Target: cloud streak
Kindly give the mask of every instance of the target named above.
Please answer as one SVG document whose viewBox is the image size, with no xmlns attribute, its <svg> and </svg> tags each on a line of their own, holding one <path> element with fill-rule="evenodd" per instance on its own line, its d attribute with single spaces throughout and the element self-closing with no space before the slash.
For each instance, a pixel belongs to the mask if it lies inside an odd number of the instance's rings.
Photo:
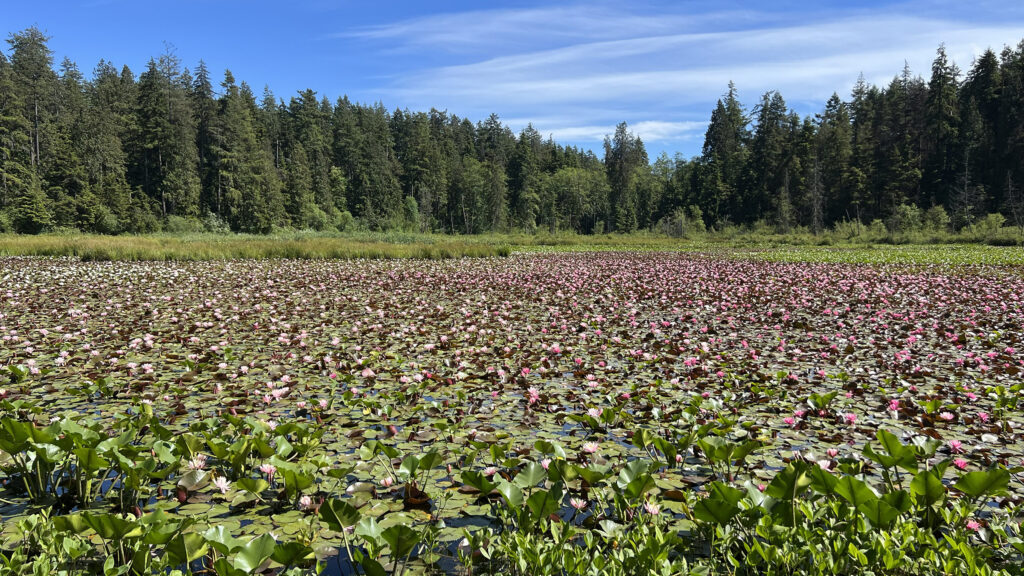
<svg viewBox="0 0 1024 576">
<path fill-rule="evenodd" d="M 598 144 L 619 120 L 625 120 L 649 143 L 683 143 L 690 153 L 696 149 L 694 134 L 702 133 L 712 107 L 731 79 L 737 83 L 743 101 L 751 108 L 764 91 L 779 89 L 794 108 L 803 113 L 816 112 L 834 90 L 845 96 L 861 72 L 870 83 L 887 83 L 907 62 L 915 73 L 927 76 L 937 46 L 944 41 L 951 57 L 965 70 L 983 49 L 1017 43 L 1022 38 L 1021 10 L 968 20 L 943 19 L 909 3 L 874 12 L 852 11 L 807 16 L 797 25 L 788 13 L 709 9 L 690 3 L 685 14 L 676 8 L 623 10 L 604 6 L 584 6 L 462 12 L 437 15 L 347 32 L 348 36 L 385 51 L 414 51 L 434 55 L 442 64 L 418 72 L 398 74 L 379 89 L 389 98 L 414 108 L 440 105 L 472 117 L 495 112 L 512 119 L 513 128 L 533 122 L 537 129 L 560 140 L 585 144 Z"/>
</svg>

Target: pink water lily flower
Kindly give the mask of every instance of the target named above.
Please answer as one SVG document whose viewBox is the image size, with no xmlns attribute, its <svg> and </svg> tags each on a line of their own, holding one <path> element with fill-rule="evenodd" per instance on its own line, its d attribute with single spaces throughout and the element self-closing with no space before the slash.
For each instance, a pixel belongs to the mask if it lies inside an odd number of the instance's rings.
<svg viewBox="0 0 1024 576">
<path fill-rule="evenodd" d="M 539 401 L 539 393 L 538 389 L 534 387 L 530 387 L 527 391 L 528 403 L 531 405 Z"/>
<path fill-rule="evenodd" d="M 271 464 L 263 464 L 258 467 L 260 472 L 267 476 L 268 480 L 271 482 L 277 470 L 275 466 Z"/>
</svg>

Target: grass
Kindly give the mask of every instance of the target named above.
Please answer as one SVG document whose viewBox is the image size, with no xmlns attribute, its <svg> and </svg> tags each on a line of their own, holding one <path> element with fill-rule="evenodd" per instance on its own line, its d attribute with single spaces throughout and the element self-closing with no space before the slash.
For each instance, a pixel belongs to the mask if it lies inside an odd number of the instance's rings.
<svg viewBox="0 0 1024 576">
<path fill-rule="evenodd" d="M 569 233 L 491 234 L 472 236 L 453 236 L 399 232 L 370 232 L 338 233 L 290 232 L 267 236 L 211 233 L 114 236 L 75 234 L 53 234 L 33 236 L 0 235 L 0 256 L 31 256 L 76 257 L 84 261 L 142 261 L 252 259 L 381 259 L 420 258 L 431 259 L 501 257 L 514 253 L 584 251 L 676 251 L 711 254 L 726 258 L 756 259 L 780 262 L 825 262 L 859 264 L 889 264 L 960 266 L 969 265 L 1024 266 L 1024 250 L 1015 246 L 996 246 L 967 242 L 967 238 L 958 236 L 942 237 L 943 244 L 927 238 L 838 238 L 834 235 L 700 234 L 686 239 L 648 233 L 592 235 L 588 236 Z"/>
<path fill-rule="evenodd" d="M 510 252 L 509 246 L 476 242 L 465 242 L 460 239 L 442 237 L 400 242 L 364 237 L 305 235 L 262 236 L 198 234 L 181 236 L 166 235 L 129 236 L 72 235 L 0 236 L 0 255 L 23 256 L 77 257 L 84 261 L 155 261 L 178 260 L 263 259 L 287 258 L 292 259 L 384 259 L 407 258 L 444 259 L 450 258 L 507 256 Z"/>
</svg>

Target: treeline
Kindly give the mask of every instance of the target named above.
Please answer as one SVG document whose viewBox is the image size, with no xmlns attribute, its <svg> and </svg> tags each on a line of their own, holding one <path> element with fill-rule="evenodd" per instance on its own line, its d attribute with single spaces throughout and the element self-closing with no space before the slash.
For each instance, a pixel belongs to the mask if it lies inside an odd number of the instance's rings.
<svg viewBox="0 0 1024 576">
<path fill-rule="evenodd" d="M 747 113 L 732 85 L 713 111 L 701 155 L 691 159 L 662 155 L 651 163 L 642 141 L 623 122 L 605 142 L 602 159 L 590 151 L 556 143 L 529 126 L 516 135 L 494 115 L 479 123 L 442 111 L 412 112 L 319 97 L 308 89 L 284 101 L 265 88 L 260 96 L 228 71 L 217 85 L 203 62 L 190 71 L 169 51 L 150 61 L 141 75 L 101 60 L 87 80 L 73 61 L 65 58 L 56 70 L 46 34 L 32 28 L 9 35 L 7 54 L 0 52 L 0 230 L 33 233 L 60 228 L 103 233 L 220 230 L 266 233 L 278 229 L 396 229 L 468 234 L 512 230 L 568 230 L 583 233 L 652 229 L 679 234 L 711 227 L 754 225 L 787 232 L 800 228 L 815 232 L 838 223 L 882 223 L 897 230 L 923 226 L 963 228 L 992 213 L 1024 227 L 1024 198 L 1017 184 L 1024 178 L 1024 45 L 982 54 L 964 76 L 940 47 L 928 82 L 906 69 L 885 88 L 858 82 L 848 102 L 834 94 L 821 114 L 804 118 L 789 109 L 779 92 L 769 92 Z"/>
</svg>

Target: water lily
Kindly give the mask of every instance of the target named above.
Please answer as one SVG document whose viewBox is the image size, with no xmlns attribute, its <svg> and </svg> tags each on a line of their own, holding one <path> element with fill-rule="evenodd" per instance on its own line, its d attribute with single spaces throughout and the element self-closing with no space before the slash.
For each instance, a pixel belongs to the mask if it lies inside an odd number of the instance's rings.
<svg viewBox="0 0 1024 576">
<path fill-rule="evenodd" d="M 207 463 L 207 456 L 204 454 L 198 454 L 188 462 L 188 468 L 191 470 L 202 470 L 206 467 Z"/>
<path fill-rule="evenodd" d="M 540 397 L 538 389 L 534 387 L 530 387 L 527 391 L 528 404 L 532 405 L 538 401 Z"/>
<path fill-rule="evenodd" d="M 272 482 L 277 470 L 276 466 L 266 463 L 259 466 L 259 471 L 265 475 L 266 475 L 267 479 Z"/>
<path fill-rule="evenodd" d="M 230 483 L 226 477 L 222 476 L 219 476 L 213 479 L 213 484 L 222 494 L 226 494 L 230 487 Z"/>
</svg>

